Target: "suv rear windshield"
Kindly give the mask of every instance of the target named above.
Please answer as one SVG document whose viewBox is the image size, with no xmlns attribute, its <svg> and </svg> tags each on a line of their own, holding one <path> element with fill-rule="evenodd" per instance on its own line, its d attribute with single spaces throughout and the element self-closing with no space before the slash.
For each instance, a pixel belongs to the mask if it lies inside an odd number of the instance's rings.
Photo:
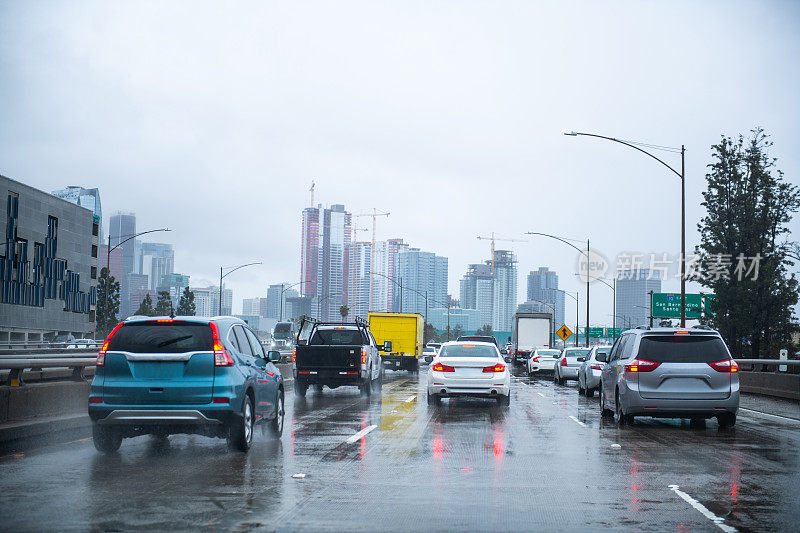
<svg viewBox="0 0 800 533">
<path fill-rule="evenodd" d="M 340 329 L 317 329 L 309 343 L 311 345 L 366 345 L 367 343 L 359 329 Z"/>
<path fill-rule="evenodd" d="M 707 363 L 730 359 L 723 340 L 715 336 L 684 335 L 680 336 L 670 335 L 668 336 L 642 336 L 637 357 L 649 361 L 661 363 L 666 362 L 684 363 L 688 362 Z"/>
<path fill-rule="evenodd" d="M 493 346 L 483 345 L 451 345 L 449 346 L 444 346 L 439 353 L 439 357 L 497 357 L 497 352 Z"/>
<path fill-rule="evenodd" d="M 135 353 L 180 353 L 200 351 L 213 351 L 212 330 L 208 324 L 187 322 L 169 322 L 165 323 L 147 322 L 137 322 L 125 325 L 116 332 L 109 343 L 108 351 L 121 351 Z"/>
</svg>

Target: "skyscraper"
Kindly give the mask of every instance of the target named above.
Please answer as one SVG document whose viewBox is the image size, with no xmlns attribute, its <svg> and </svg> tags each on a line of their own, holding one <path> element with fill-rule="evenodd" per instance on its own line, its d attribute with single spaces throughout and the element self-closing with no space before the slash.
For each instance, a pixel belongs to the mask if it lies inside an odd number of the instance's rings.
<svg viewBox="0 0 800 533">
<path fill-rule="evenodd" d="M 387 269 L 386 273 L 391 280 L 398 281 L 398 254 L 409 249 L 409 245 L 399 238 L 387 240 Z M 390 281 L 387 285 L 387 291 L 388 311 L 393 312 L 399 312 L 400 308 L 399 287 L 396 283 Z"/>
<path fill-rule="evenodd" d="M 128 283 L 129 275 L 134 274 L 137 269 L 136 260 L 136 245 L 134 238 L 118 247 L 122 250 L 121 271 L 112 273 L 120 283 L 120 319 L 131 315 L 137 309 L 132 309 L 133 305 L 131 301 L 131 288 Z M 136 233 L 136 218 L 134 213 L 126 213 L 118 212 L 110 217 L 109 228 L 110 243 L 113 247 Z M 142 287 L 139 278 L 135 290 L 140 290 L 148 287 Z"/>
<path fill-rule="evenodd" d="M 149 276 L 149 288 L 152 290 L 157 290 L 163 276 L 174 273 L 174 253 L 173 246 L 169 244 L 145 242 L 141 242 L 137 248 L 138 261 L 137 273 Z"/>
<path fill-rule="evenodd" d="M 397 276 L 402 280 L 403 290 L 402 312 L 425 314 L 426 308 L 425 294 L 427 294 L 427 309 L 443 307 L 447 305 L 448 258 L 436 255 L 435 253 L 422 251 L 417 248 L 410 248 L 399 253 L 397 260 Z"/>
<path fill-rule="evenodd" d="M 382 312 L 390 311 L 391 303 L 389 299 L 389 287 L 392 283 L 387 276 L 389 253 L 388 255 L 389 246 L 387 241 L 377 241 L 374 253 L 371 242 L 354 242 L 351 248 L 350 259 L 350 276 L 348 304 L 350 308 L 350 317 L 361 317 L 366 319 L 369 311 Z"/>
<path fill-rule="evenodd" d="M 553 313 L 554 327 L 559 327 L 565 323 L 565 297 L 564 293 L 558 290 L 559 286 L 558 274 L 547 267 L 540 267 L 538 270 L 530 272 L 527 278 L 527 300 L 535 304 L 538 303 L 537 312 Z"/>
<path fill-rule="evenodd" d="M 293 288 L 288 288 L 292 284 L 287 282 L 282 284 L 273 284 L 268 287 L 267 292 L 265 314 L 264 316 L 278 320 L 280 318 L 286 319 L 288 315 L 287 298 L 292 298 L 298 296 L 297 291 Z M 281 317 L 281 307 L 283 310 L 283 316 Z M 283 302 L 280 301 L 282 297 Z"/>
<path fill-rule="evenodd" d="M 98 225 L 98 234 L 96 235 L 101 243 L 103 242 L 102 229 L 102 213 L 99 190 L 96 188 L 88 189 L 78 186 L 70 186 L 61 190 L 53 191 L 51 194 L 92 211 L 94 220 Z"/>
<path fill-rule="evenodd" d="M 467 272 L 460 282 L 460 297 L 462 307 L 466 309 L 478 309 L 481 326 L 490 325 L 494 331 L 510 331 L 513 318 L 517 305 L 517 259 L 511 251 L 501 250 L 496 250 L 494 257 L 494 266 L 492 270 L 492 261 L 488 260 L 483 264 L 470 264 Z"/>
<path fill-rule="evenodd" d="M 339 308 L 348 302 L 350 253 L 352 238 L 352 216 L 341 204 L 334 204 L 328 209 L 319 206 L 304 208 L 302 216 L 301 273 L 303 295 L 312 297 L 312 314 L 316 315 L 318 309 L 321 320 L 329 320 L 339 316 Z"/>
<path fill-rule="evenodd" d="M 616 305 L 617 323 L 619 327 L 634 327 L 649 324 L 650 295 L 648 291 L 661 292 L 661 270 L 636 269 L 623 270 L 617 271 L 616 294 Z"/>
</svg>

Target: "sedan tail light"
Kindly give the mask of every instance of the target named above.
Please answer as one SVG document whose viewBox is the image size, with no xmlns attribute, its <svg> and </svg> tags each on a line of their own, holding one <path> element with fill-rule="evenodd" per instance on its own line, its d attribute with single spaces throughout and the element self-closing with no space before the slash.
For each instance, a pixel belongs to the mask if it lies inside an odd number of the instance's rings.
<svg viewBox="0 0 800 533">
<path fill-rule="evenodd" d="M 484 373 L 488 373 L 503 372 L 505 369 L 505 365 L 498 363 L 497 365 L 484 367 L 483 370 Z"/>
<path fill-rule="evenodd" d="M 566 357 L 565 358 L 561 360 L 560 365 L 561 366 L 565 367 L 568 366 Z"/>
<path fill-rule="evenodd" d="M 660 363 L 637 359 L 634 359 L 632 362 L 624 367 L 625 372 L 629 372 L 633 373 L 640 372 L 649 372 L 655 370 L 660 364 Z"/>
<path fill-rule="evenodd" d="M 711 363 L 708 363 L 708 365 L 718 372 L 735 373 L 739 371 L 738 364 L 734 360 L 730 359 Z"/>
<path fill-rule="evenodd" d="M 533 358 L 532 356 L 532 361 L 537 362 L 539 362 L 540 358 L 540 356 L 534 356 Z"/>
<path fill-rule="evenodd" d="M 123 323 L 119 323 L 110 333 L 99 351 L 96 361 L 96 366 L 104 366 L 106 353 L 111 340 L 115 333 L 122 327 Z"/>
<path fill-rule="evenodd" d="M 218 327 L 216 323 L 210 321 L 210 326 L 212 330 L 213 347 L 214 355 L 214 366 L 233 366 L 234 362 L 230 355 L 225 348 L 220 339 Z"/>
<path fill-rule="evenodd" d="M 603 366 L 602 365 L 594 364 L 592 366 L 591 364 L 591 369 L 596 370 L 602 370 L 603 368 Z"/>
<path fill-rule="evenodd" d="M 455 372 L 455 368 L 441 363 L 435 363 L 433 366 L 433 371 L 444 372 Z"/>
</svg>

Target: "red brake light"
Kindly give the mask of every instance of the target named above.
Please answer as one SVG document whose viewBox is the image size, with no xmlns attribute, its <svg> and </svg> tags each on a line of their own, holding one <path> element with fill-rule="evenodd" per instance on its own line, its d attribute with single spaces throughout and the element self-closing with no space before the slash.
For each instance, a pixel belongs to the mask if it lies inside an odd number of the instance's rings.
<svg viewBox="0 0 800 533">
<path fill-rule="evenodd" d="M 292 359 L 293 364 L 295 361 L 296 363 L 296 350 L 297 349 L 293 350 Z"/>
<path fill-rule="evenodd" d="M 563 358 L 560 363 L 560 366 L 562 366 L 566 367 L 567 365 L 567 359 L 565 358 Z"/>
<path fill-rule="evenodd" d="M 439 363 L 435 363 L 433 366 L 433 371 L 444 372 L 454 372 L 455 370 L 453 367 Z"/>
<path fill-rule="evenodd" d="M 711 363 L 707 364 L 713 368 L 713 369 L 719 372 L 735 373 L 738 372 L 738 365 L 733 359 L 729 359 Z"/>
<path fill-rule="evenodd" d="M 625 372 L 630 372 L 634 373 L 639 372 L 648 372 L 652 371 L 658 367 L 660 363 L 637 359 L 635 359 L 628 365 L 624 365 Z"/>
<path fill-rule="evenodd" d="M 592 366 L 591 364 L 591 369 L 596 370 L 602 370 L 602 365 L 594 364 Z"/>
<path fill-rule="evenodd" d="M 214 397 L 213 399 L 213 403 L 218 404 L 228 404 L 230 403 L 230 399 L 225 397 Z"/>
<path fill-rule="evenodd" d="M 102 397 L 90 397 L 89 399 L 89 403 L 92 404 L 96 404 L 104 402 Z"/>
<path fill-rule="evenodd" d="M 366 364 L 368 359 L 367 353 L 367 349 L 366 348 L 362 348 L 361 362 L 362 364 Z"/>
<path fill-rule="evenodd" d="M 483 372 L 486 373 L 502 372 L 505 370 L 505 366 L 503 364 L 499 363 L 497 365 L 485 367 L 483 368 Z"/>
<path fill-rule="evenodd" d="M 122 327 L 123 323 L 119 323 L 110 333 L 99 351 L 96 362 L 96 366 L 104 366 L 105 360 L 105 355 L 111 340 L 115 333 Z"/>
<path fill-rule="evenodd" d="M 214 355 L 214 366 L 233 366 L 234 362 L 230 355 L 225 348 L 220 339 L 218 327 L 215 322 L 210 322 L 209 324 L 212 330 L 213 347 Z"/>
<path fill-rule="evenodd" d="M 535 362 L 539 362 L 540 358 L 540 356 L 535 356 L 531 359 Z"/>
</svg>

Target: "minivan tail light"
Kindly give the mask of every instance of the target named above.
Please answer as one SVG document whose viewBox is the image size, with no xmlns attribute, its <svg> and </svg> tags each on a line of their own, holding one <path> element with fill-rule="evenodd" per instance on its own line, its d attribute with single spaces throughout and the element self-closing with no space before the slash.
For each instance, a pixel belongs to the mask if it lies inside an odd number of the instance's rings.
<svg viewBox="0 0 800 533">
<path fill-rule="evenodd" d="M 632 362 L 624 367 L 625 372 L 637 373 L 635 372 L 649 372 L 655 370 L 661 363 L 654 362 L 638 359 L 634 359 Z"/>
<path fill-rule="evenodd" d="M 505 366 L 500 363 L 495 364 L 497 365 L 484 367 L 482 372 L 487 373 L 503 372 L 505 370 Z"/>
<path fill-rule="evenodd" d="M 453 372 L 455 371 L 454 367 L 449 366 L 441 363 L 435 363 L 433 366 L 433 371 L 444 372 Z"/>
<path fill-rule="evenodd" d="M 233 366 L 234 362 L 230 355 L 225 348 L 220 339 L 218 327 L 215 322 L 210 322 L 209 324 L 212 330 L 213 347 L 214 355 L 214 366 Z"/>
<path fill-rule="evenodd" d="M 99 351 L 96 361 L 96 366 L 104 366 L 106 353 L 111 340 L 115 333 L 122 327 L 123 323 L 119 323 L 110 333 Z"/>
<path fill-rule="evenodd" d="M 718 372 L 735 373 L 739 371 L 738 365 L 733 359 L 728 359 L 716 362 L 708 363 L 708 365 Z"/>
</svg>

